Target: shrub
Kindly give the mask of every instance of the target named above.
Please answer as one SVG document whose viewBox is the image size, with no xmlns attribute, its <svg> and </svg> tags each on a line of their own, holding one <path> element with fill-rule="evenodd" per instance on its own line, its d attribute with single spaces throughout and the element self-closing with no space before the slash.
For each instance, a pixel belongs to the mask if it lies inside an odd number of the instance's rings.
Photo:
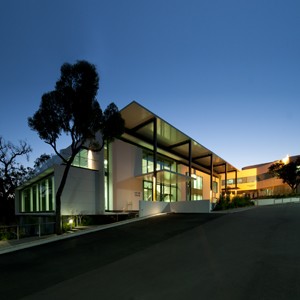
<svg viewBox="0 0 300 300">
<path fill-rule="evenodd" d="M 224 210 L 234 208 L 250 206 L 254 205 L 254 204 L 249 197 L 238 196 L 234 196 L 231 200 L 230 198 L 227 194 L 227 196 L 221 195 L 220 198 L 216 204 L 214 210 Z"/>
</svg>

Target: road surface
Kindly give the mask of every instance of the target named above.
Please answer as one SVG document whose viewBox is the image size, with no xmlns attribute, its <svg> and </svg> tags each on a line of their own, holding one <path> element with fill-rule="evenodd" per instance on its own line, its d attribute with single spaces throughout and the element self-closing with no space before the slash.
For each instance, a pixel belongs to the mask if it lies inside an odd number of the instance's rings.
<svg viewBox="0 0 300 300">
<path fill-rule="evenodd" d="M 273 299 L 300 299 L 300 235 L 298 231 L 300 227 L 300 204 L 295 204 L 281 205 L 255 208 L 241 212 L 229 214 L 174 214 L 161 216 L 81 236 L 7 254 L 0 255 L 0 291 L 1 299 L 53 300 L 66 299 L 173 299 Z"/>
</svg>

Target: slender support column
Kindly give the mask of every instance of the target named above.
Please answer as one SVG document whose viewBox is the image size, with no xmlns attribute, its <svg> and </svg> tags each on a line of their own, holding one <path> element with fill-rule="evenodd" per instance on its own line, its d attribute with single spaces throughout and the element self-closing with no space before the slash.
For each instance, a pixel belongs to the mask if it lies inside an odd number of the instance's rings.
<svg viewBox="0 0 300 300">
<path fill-rule="evenodd" d="M 152 197 L 153 201 L 157 201 L 157 120 L 155 117 L 153 120 L 153 165 L 154 163 L 153 170 L 153 182 L 152 193 Z"/>
<path fill-rule="evenodd" d="M 213 197 L 213 154 L 211 154 L 210 157 L 211 157 L 210 164 L 210 200 L 212 203 Z"/>
<path fill-rule="evenodd" d="M 236 194 L 237 192 L 237 170 L 235 170 L 235 184 Z"/>
<path fill-rule="evenodd" d="M 188 150 L 189 156 L 189 177 L 191 177 L 192 173 L 192 142 L 193 141 L 189 140 L 188 144 L 189 150 L 188 148 L 189 152 Z M 191 197 L 192 189 L 191 185 L 192 185 L 191 179 L 189 179 L 188 184 L 188 200 L 191 201 Z"/>
<path fill-rule="evenodd" d="M 227 194 L 227 163 L 225 163 L 225 194 Z"/>
</svg>

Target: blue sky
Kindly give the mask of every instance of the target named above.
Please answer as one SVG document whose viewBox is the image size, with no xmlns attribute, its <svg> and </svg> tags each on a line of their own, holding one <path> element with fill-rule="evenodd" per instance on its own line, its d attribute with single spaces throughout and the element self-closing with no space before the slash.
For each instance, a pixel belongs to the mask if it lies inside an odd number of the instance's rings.
<svg viewBox="0 0 300 300">
<path fill-rule="evenodd" d="M 2 0 L 0 14 L 0 35 L 1 39 L 0 56 L 0 134 L 8 141 L 26 140 L 33 148 L 30 164 L 42 153 L 53 153 L 52 149 L 38 138 L 38 134 L 28 129 L 27 120 L 38 108 L 42 94 L 53 89 L 60 74 L 60 66 L 65 62 L 73 63 L 77 60 L 85 59 L 96 65 L 101 78 L 98 99 L 103 109 L 112 101 L 121 109 L 134 99 L 138 102 L 238 168 L 283 158 L 287 154 L 293 155 L 300 154 L 299 120 L 300 102 L 300 1 L 296 0 L 121 0 Z M 63 139 L 61 146 L 66 146 L 67 140 Z"/>
</svg>

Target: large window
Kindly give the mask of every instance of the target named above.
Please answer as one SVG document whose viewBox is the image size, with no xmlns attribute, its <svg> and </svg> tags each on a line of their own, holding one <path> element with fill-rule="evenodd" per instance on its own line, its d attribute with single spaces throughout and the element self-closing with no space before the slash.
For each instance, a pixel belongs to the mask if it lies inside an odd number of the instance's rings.
<svg viewBox="0 0 300 300">
<path fill-rule="evenodd" d="M 72 166 L 83 168 L 92 169 L 97 169 L 97 163 L 94 157 L 95 154 L 96 153 L 90 150 L 83 149 L 76 155 L 72 164 Z"/>
<path fill-rule="evenodd" d="M 177 201 L 177 183 L 175 178 L 171 182 L 171 178 L 167 180 L 161 180 L 164 182 L 158 182 L 156 185 L 156 201 L 170 202 Z M 157 156 L 156 171 L 161 171 L 165 170 L 167 171 L 176 172 L 177 165 L 174 161 L 163 156 Z M 142 174 L 146 174 L 154 172 L 154 164 L 153 153 L 145 151 L 143 154 L 142 165 Z M 146 201 L 152 201 L 153 185 L 152 181 L 144 181 L 143 186 L 143 199 Z"/>
<path fill-rule="evenodd" d="M 218 183 L 217 181 L 213 181 L 213 193 L 218 193 L 219 192 Z"/>
<path fill-rule="evenodd" d="M 84 149 L 85 150 L 82 150 L 76 155 L 72 164 L 74 166 L 85 168 L 88 168 L 88 150 Z"/>
<path fill-rule="evenodd" d="M 177 200 L 177 189 L 176 185 L 166 184 L 160 183 L 156 185 L 157 199 L 157 201 L 168 202 L 173 202 Z M 144 201 L 152 201 L 153 183 L 150 181 L 143 181 L 143 197 Z"/>
<path fill-rule="evenodd" d="M 146 201 L 152 201 L 152 189 L 153 185 L 152 182 L 148 181 L 144 181 L 143 184 L 143 199 Z"/>
<path fill-rule="evenodd" d="M 202 200 L 203 198 L 203 178 L 200 176 L 198 176 L 194 174 L 191 176 L 195 179 L 191 181 L 192 187 L 191 196 L 191 200 Z"/>
<path fill-rule="evenodd" d="M 54 181 L 54 177 L 50 176 L 21 191 L 20 204 L 20 212 L 45 212 L 54 211 L 55 207 L 55 202 Z"/>
<path fill-rule="evenodd" d="M 173 161 L 165 158 L 163 157 L 159 157 L 157 158 L 156 171 L 163 170 L 175 171 L 176 173 L 176 162 Z M 154 171 L 153 153 L 144 152 L 143 155 L 142 166 L 142 170 L 143 174 L 150 173 Z"/>
</svg>

